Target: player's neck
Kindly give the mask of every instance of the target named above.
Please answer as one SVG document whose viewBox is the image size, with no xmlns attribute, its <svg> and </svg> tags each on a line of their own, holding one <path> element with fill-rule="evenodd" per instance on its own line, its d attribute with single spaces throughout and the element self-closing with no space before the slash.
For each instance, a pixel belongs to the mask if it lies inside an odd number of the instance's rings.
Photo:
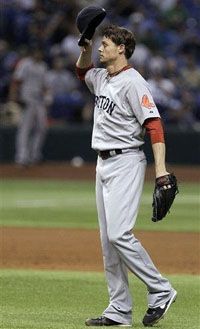
<svg viewBox="0 0 200 329">
<path fill-rule="evenodd" d="M 112 76 L 113 75 L 114 75 L 123 70 L 124 67 L 128 66 L 128 64 L 127 60 L 123 59 L 125 60 L 118 61 L 111 64 L 108 64 L 106 68 L 108 72 L 108 74 Z"/>
</svg>

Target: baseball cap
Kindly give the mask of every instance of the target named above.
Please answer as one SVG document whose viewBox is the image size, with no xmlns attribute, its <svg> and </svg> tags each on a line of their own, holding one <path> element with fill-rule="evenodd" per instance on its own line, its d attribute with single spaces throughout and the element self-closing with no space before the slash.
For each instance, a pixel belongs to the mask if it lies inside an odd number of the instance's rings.
<svg viewBox="0 0 200 329">
<path fill-rule="evenodd" d="M 105 17 L 106 16 L 106 12 L 104 8 L 97 6 L 89 6 L 84 8 L 78 13 L 76 21 L 77 27 L 81 34 L 81 36 L 78 42 L 79 47 L 84 45 L 84 39 L 86 39 L 91 40 L 95 32 L 96 27 L 100 24 Z"/>
</svg>

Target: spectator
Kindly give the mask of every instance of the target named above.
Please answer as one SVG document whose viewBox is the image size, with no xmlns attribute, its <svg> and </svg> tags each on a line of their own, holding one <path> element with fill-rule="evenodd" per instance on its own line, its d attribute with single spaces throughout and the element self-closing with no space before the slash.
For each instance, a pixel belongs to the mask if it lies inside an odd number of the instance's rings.
<svg viewBox="0 0 200 329">
<path fill-rule="evenodd" d="M 199 89 L 200 85 L 200 69 L 197 65 L 193 56 L 190 55 L 186 57 L 186 64 L 181 70 L 181 77 L 183 78 L 185 86 L 188 86 L 189 88 L 194 90 Z"/>
<path fill-rule="evenodd" d="M 76 78 L 75 80 L 75 75 L 70 72 L 69 70 L 65 69 L 65 62 L 63 57 L 56 56 L 53 60 L 52 69 L 48 72 L 46 81 L 48 89 L 48 97 L 49 113 L 49 117 L 54 119 L 58 119 L 64 122 L 69 121 L 74 121 L 77 117 L 77 111 L 82 108 L 84 104 L 83 99 L 80 92 L 78 92 L 78 83 Z"/>
<path fill-rule="evenodd" d="M 77 41 L 79 37 L 78 30 L 75 24 L 73 24 L 70 29 L 70 33 L 62 40 L 61 45 L 61 50 L 68 58 L 69 63 L 70 61 L 70 65 L 73 65 L 71 64 L 75 63 L 76 59 L 78 56 L 80 49 L 79 51 L 79 47 Z"/>
<path fill-rule="evenodd" d="M 176 110 L 180 109 L 181 105 L 180 101 L 176 98 L 176 94 L 177 92 L 176 87 L 171 80 L 164 78 L 163 78 L 162 74 L 158 71 L 152 78 L 148 80 L 152 94 L 156 103 L 158 107 L 163 120 L 168 124 L 170 120 L 169 115 L 169 110 L 171 109 Z"/>
<path fill-rule="evenodd" d="M 182 105 L 177 108 L 173 108 L 171 107 L 168 112 L 168 116 L 170 124 L 174 124 L 177 126 L 181 129 L 186 130 L 190 128 L 194 128 L 195 130 L 196 126 L 195 115 L 193 111 L 194 105 L 194 100 L 190 93 L 186 90 L 182 90 Z"/>
<path fill-rule="evenodd" d="M 199 106 L 199 87 L 200 83 L 199 54 L 200 48 L 198 19 L 200 14 L 199 2 L 195 0 L 168 0 L 164 1 L 154 0 L 140 0 L 130 1 L 98 0 L 95 4 L 106 7 L 107 15 L 103 24 L 112 23 L 125 26 L 137 34 L 137 44 L 132 63 L 150 82 L 152 89 L 157 85 L 160 92 L 158 106 L 160 105 L 165 114 L 164 118 L 167 124 L 182 122 L 182 115 L 177 115 L 176 119 L 171 120 L 173 114 L 178 113 L 180 103 L 183 110 L 186 94 L 193 98 L 190 102 L 192 116 L 195 121 L 200 121 Z M 39 42 L 45 51 L 44 58 L 47 65 L 51 64 L 52 58 L 58 55 L 67 59 L 67 73 L 74 65 L 80 49 L 77 44 L 79 36 L 75 23 L 77 12 L 85 6 L 93 4 L 91 0 L 72 1 L 60 0 L 10 0 L 4 1 L 0 0 L 1 12 L 0 47 L 0 72 L 1 76 L 0 87 L 0 102 L 6 103 L 8 95 L 8 88 L 15 65 L 21 57 L 21 53 L 23 48 Z M 90 105 L 91 97 L 81 85 L 76 85 L 70 95 L 73 99 L 66 102 L 68 91 L 63 97 L 62 113 L 65 117 L 64 121 L 79 120 L 90 117 Z M 176 91 L 170 97 L 168 104 L 163 99 L 169 98 L 168 92 L 159 84 L 158 80 L 165 81 L 164 85 L 168 87 L 170 79 Z M 61 107 L 57 104 L 52 112 L 52 107 L 49 108 L 51 114 L 56 118 Z M 71 111 L 71 116 L 65 107 L 76 103 L 76 109 Z M 94 41 L 94 48 L 98 50 L 99 42 L 97 31 Z M 96 55 L 93 59 L 94 64 L 99 62 Z M 188 124 L 192 123 L 193 128 L 192 120 L 187 120 Z M 70 79 L 73 88 L 73 78 Z"/>
</svg>

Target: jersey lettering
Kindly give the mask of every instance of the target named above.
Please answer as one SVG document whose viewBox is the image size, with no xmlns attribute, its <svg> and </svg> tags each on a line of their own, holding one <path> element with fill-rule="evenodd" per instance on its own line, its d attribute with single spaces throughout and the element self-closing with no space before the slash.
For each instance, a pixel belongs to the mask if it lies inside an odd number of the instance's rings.
<svg viewBox="0 0 200 329">
<path fill-rule="evenodd" d="M 105 111 L 110 115 L 112 115 L 113 112 L 116 105 L 116 104 L 107 97 L 102 95 L 98 96 L 95 96 L 95 107 L 96 105 L 98 109 L 101 109 Z"/>
</svg>

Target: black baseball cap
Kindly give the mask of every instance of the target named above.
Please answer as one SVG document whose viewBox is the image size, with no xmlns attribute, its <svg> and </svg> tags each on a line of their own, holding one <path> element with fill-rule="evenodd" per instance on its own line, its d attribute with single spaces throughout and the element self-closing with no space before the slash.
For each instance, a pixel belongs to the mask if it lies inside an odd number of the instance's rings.
<svg viewBox="0 0 200 329">
<path fill-rule="evenodd" d="M 106 16 L 106 12 L 104 8 L 97 6 L 89 6 L 84 8 L 78 13 L 76 21 L 77 26 L 81 34 L 81 36 L 78 42 L 79 47 L 84 45 L 84 39 L 86 39 L 91 40 L 95 32 L 96 27 L 100 24 L 105 17 Z"/>
</svg>

